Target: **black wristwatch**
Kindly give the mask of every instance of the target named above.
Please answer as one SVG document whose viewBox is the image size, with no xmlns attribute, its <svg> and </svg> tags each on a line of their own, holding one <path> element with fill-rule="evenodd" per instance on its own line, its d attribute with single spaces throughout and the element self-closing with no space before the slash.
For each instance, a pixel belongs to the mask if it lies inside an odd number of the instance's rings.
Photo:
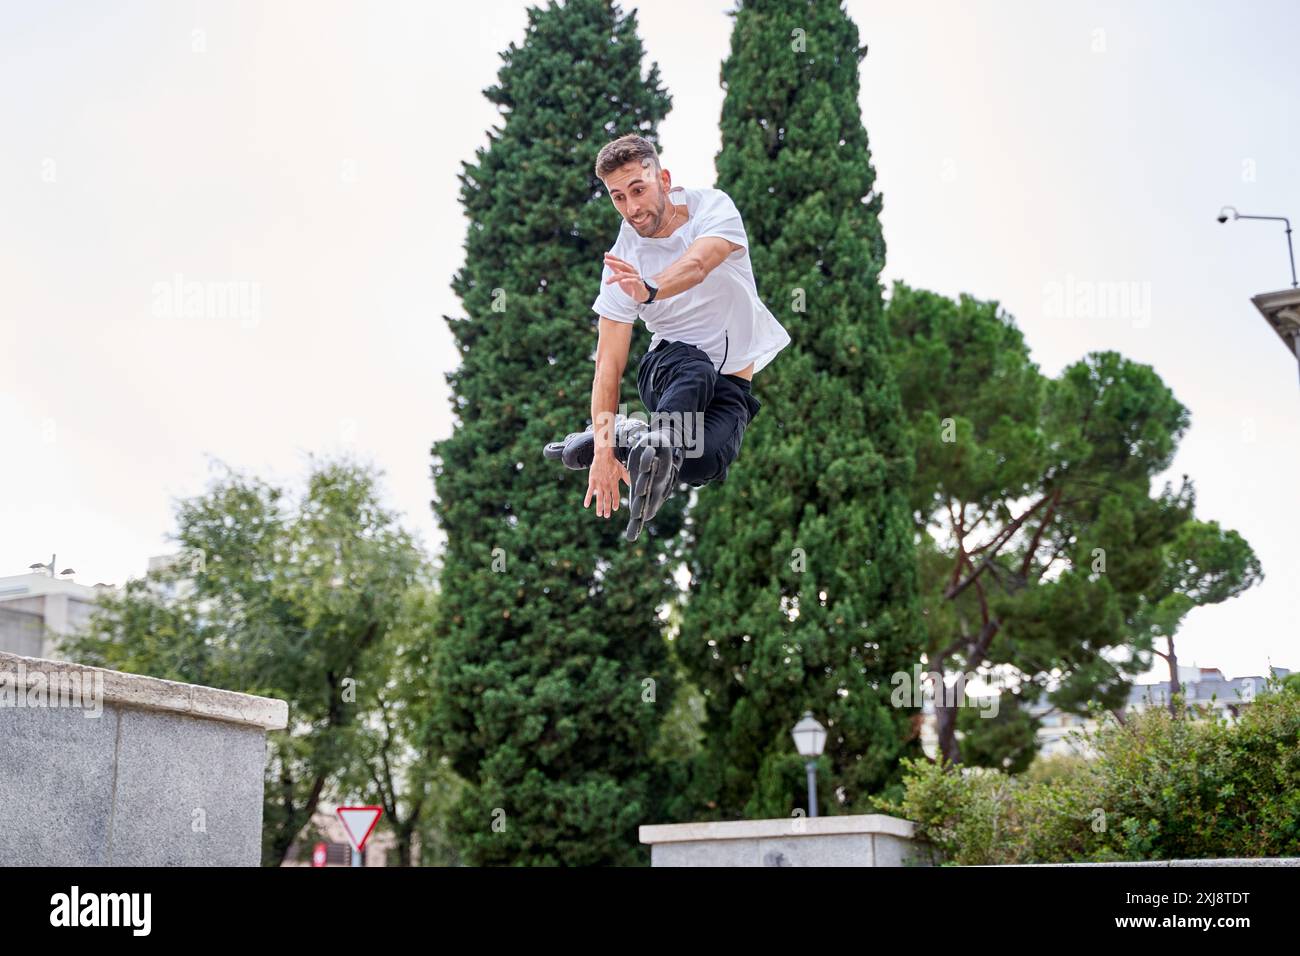
<svg viewBox="0 0 1300 956">
<path fill-rule="evenodd" d="M 642 279 L 643 284 L 648 292 L 648 298 L 643 304 L 649 304 L 654 301 L 658 291 L 658 288 L 649 283 L 643 276 Z"/>
</svg>

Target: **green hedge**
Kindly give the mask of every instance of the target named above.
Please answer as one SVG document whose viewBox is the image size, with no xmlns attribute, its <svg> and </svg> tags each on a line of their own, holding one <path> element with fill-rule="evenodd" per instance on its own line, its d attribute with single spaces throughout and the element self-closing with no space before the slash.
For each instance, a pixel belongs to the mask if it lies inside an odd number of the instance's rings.
<svg viewBox="0 0 1300 956">
<path fill-rule="evenodd" d="M 918 837 L 928 841 L 946 862 L 959 865 L 1274 856 L 1300 856 L 1300 693 L 1293 682 L 1271 682 L 1232 724 L 1202 704 L 1195 719 L 1174 718 L 1166 709 L 1153 709 L 1129 716 L 1125 726 L 1106 715 L 1096 731 L 1082 735 L 1095 751 L 1096 756 L 1039 758 L 1026 773 L 1014 777 L 997 770 L 943 766 L 924 760 L 906 760 L 905 794 L 900 802 L 876 801 L 878 809 L 914 821 Z"/>
</svg>

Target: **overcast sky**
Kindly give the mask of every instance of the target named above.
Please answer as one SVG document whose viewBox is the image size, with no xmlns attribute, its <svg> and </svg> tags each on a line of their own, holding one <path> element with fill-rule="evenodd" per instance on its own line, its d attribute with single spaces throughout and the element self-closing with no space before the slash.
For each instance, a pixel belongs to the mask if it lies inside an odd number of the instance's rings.
<svg viewBox="0 0 1300 956">
<path fill-rule="evenodd" d="M 431 551 L 439 545 L 431 511 L 430 444 L 452 428 L 445 374 L 457 361 L 442 316 L 463 314 L 449 287 L 465 235 L 456 175 L 500 116 L 480 91 L 495 81 L 500 51 L 524 35 L 526 4 L 519 2 L 153 2 L 4 4 L 0 22 L 0 410 L 5 464 L 0 492 L 0 574 L 16 574 L 53 553 L 85 583 L 121 583 L 167 549 L 175 499 L 202 493 L 216 459 L 298 490 L 309 454 L 350 453 L 383 469 L 385 495 Z M 1042 369 L 1051 375 L 1092 349 L 1113 349 L 1155 368 L 1193 415 L 1170 476 L 1189 473 L 1198 487 L 1198 515 L 1242 532 L 1259 554 L 1268 580 L 1241 598 L 1192 613 L 1178 643 L 1181 662 L 1221 667 L 1229 677 L 1300 665 L 1296 490 L 1300 475 L 1300 389 L 1295 365 L 1248 299 L 1291 283 L 1280 223 L 1215 223 L 1219 207 L 1300 218 L 1300 76 L 1294 57 L 1300 7 L 1290 2 L 858 2 L 847 5 L 871 51 L 862 66 L 862 108 L 883 198 L 888 280 L 997 300 L 1017 319 Z M 640 7 L 641 35 L 676 103 L 661 130 L 664 163 L 679 185 L 713 186 L 720 109 L 719 66 L 729 48 L 729 2 L 655 0 Z M 188 317 L 176 282 L 234 290 L 231 314 Z M 1087 305 L 1086 295 L 1126 292 L 1114 308 Z"/>
</svg>

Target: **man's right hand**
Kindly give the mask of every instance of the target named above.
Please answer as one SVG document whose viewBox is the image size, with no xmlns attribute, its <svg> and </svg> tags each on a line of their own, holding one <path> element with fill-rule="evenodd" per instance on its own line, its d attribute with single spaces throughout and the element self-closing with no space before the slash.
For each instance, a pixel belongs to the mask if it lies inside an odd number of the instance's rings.
<svg viewBox="0 0 1300 956">
<path fill-rule="evenodd" d="M 620 500 L 619 479 L 630 486 L 630 476 L 627 469 L 615 456 L 611 448 L 598 448 L 589 471 L 589 483 L 584 504 L 584 509 L 590 505 L 594 497 L 597 515 L 608 518 L 618 508 Z"/>
</svg>

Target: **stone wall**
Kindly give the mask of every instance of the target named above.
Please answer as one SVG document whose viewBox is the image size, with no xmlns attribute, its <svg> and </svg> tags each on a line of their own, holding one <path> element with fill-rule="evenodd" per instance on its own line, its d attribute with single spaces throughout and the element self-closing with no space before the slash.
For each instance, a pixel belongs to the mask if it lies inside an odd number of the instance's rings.
<svg viewBox="0 0 1300 956">
<path fill-rule="evenodd" d="M 259 866 L 267 731 L 286 727 L 288 705 L 283 701 L 72 664 L 0 653 L 0 867 L 25 865 L 194 866 L 218 865 Z"/>
<path fill-rule="evenodd" d="M 847 866 L 884 867 L 933 865 L 929 846 L 914 839 L 912 822 L 887 815 L 876 814 L 827 817 L 777 819 L 641 826 L 639 841 L 651 846 L 651 866 Z"/>
</svg>

